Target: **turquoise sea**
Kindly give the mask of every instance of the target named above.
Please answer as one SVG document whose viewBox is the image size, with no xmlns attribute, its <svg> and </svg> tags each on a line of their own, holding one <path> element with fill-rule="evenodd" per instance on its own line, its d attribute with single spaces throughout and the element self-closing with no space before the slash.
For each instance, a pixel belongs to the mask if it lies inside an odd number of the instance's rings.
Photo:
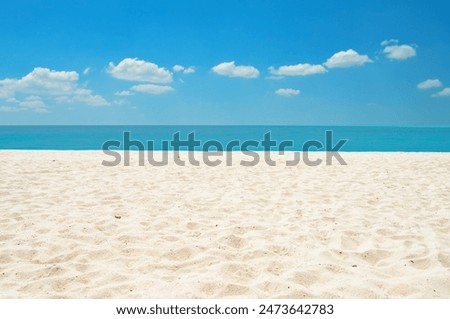
<svg viewBox="0 0 450 319">
<path fill-rule="evenodd" d="M 241 144 L 245 141 L 262 141 L 265 133 L 270 132 L 271 138 L 279 143 L 283 141 L 292 141 L 294 147 L 287 147 L 286 150 L 301 150 L 306 141 L 317 141 L 325 146 L 326 131 L 333 131 L 333 146 L 341 139 L 348 140 L 339 151 L 425 152 L 450 152 L 450 127 L 410 127 L 340 126 L 0 126 L 0 149 L 29 150 L 101 150 L 105 142 L 111 140 L 118 141 L 121 145 L 115 149 L 123 149 L 124 132 L 129 132 L 131 140 L 138 141 L 147 146 L 147 141 L 154 141 L 152 148 L 156 150 L 171 148 L 163 145 L 162 140 L 171 141 L 174 134 L 178 132 L 181 140 L 187 139 L 189 133 L 195 133 L 195 139 L 200 141 L 200 146 L 196 146 L 195 150 L 200 150 L 207 141 L 214 140 L 220 143 L 225 147 L 231 140 L 238 140 Z M 263 150 L 261 143 L 257 146 L 250 147 L 249 150 Z M 311 151 L 326 149 L 312 146 Z"/>
</svg>

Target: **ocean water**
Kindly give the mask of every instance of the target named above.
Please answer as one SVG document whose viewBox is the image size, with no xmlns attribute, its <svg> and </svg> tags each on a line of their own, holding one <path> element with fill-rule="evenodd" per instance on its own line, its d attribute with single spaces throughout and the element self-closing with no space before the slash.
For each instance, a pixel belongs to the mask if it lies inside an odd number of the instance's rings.
<svg viewBox="0 0 450 319">
<path fill-rule="evenodd" d="M 196 146 L 194 150 L 201 150 L 208 141 L 216 141 L 209 151 L 217 150 L 217 143 L 223 144 L 223 150 L 233 140 L 238 141 L 241 145 L 246 141 L 254 141 L 259 144 L 252 143 L 248 150 L 264 150 L 261 142 L 265 134 L 270 132 L 271 139 L 277 141 L 277 146 L 273 146 L 270 150 L 276 150 L 281 141 L 292 141 L 292 146 L 288 146 L 285 150 L 302 150 L 306 142 L 315 141 L 309 151 L 321 151 L 326 150 L 326 131 L 332 132 L 332 140 L 328 140 L 329 147 L 333 147 L 341 140 L 347 140 L 339 151 L 425 152 L 450 152 L 450 127 L 379 127 L 369 126 L 365 127 L 351 126 L 0 126 L 0 149 L 21 150 L 100 150 L 104 148 L 104 143 L 108 141 L 116 141 L 112 149 L 123 149 L 125 143 L 124 132 L 128 132 L 130 140 L 141 143 L 148 149 L 147 141 L 153 141 L 152 150 L 173 149 L 172 144 L 164 145 L 162 141 L 171 141 L 178 131 L 180 140 L 187 140 L 188 134 L 193 133 L 200 145 Z M 235 145 L 231 150 L 240 150 Z M 127 147 L 132 150 L 138 147 Z"/>
</svg>

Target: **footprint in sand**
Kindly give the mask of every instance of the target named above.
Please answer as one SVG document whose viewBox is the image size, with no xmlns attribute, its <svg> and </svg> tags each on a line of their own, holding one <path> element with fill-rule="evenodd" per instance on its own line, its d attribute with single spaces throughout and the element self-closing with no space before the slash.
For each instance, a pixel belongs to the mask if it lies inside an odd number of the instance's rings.
<svg viewBox="0 0 450 319">
<path fill-rule="evenodd" d="M 440 254 L 438 254 L 438 260 L 443 267 L 450 269 L 450 255 Z"/>
<path fill-rule="evenodd" d="M 225 239 L 225 243 L 229 246 L 237 249 L 241 248 L 245 245 L 245 241 L 243 238 L 233 235 L 231 235 Z"/>
</svg>

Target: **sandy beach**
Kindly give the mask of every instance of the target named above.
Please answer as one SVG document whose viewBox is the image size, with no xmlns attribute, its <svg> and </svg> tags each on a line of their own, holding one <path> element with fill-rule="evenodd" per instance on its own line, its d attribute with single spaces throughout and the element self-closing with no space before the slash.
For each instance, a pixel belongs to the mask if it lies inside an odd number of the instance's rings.
<svg viewBox="0 0 450 319">
<path fill-rule="evenodd" d="M 450 153 L 341 153 L 348 165 L 285 167 L 283 156 L 277 156 L 277 166 L 269 166 L 262 162 L 255 167 L 231 166 L 177 166 L 172 163 L 165 167 L 138 166 L 135 161 L 129 166 L 104 167 L 101 160 L 109 158 L 101 152 L 41 151 L 0 151 L 0 298 L 450 298 Z"/>
</svg>

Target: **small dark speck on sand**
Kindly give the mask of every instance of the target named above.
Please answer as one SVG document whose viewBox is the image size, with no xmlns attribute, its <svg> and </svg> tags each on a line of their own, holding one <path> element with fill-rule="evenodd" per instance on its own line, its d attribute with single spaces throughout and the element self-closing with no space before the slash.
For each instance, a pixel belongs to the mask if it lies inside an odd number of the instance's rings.
<svg viewBox="0 0 450 319">
<path fill-rule="evenodd" d="M 121 219 L 123 217 L 120 215 L 115 215 L 114 217 L 117 219 Z"/>
<path fill-rule="evenodd" d="M 351 266 L 354 267 L 354 268 L 358 266 L 355 264 Z"/>
</svg>

